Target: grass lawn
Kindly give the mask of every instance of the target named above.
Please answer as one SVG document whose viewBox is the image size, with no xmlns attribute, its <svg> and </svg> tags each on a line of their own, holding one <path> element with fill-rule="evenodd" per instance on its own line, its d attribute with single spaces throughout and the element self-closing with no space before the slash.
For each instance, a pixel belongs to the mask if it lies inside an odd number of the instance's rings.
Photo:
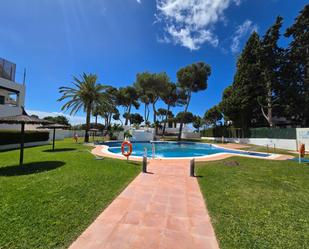
<svg viewBox="0 0 309 249">
<path fill-rule="evenodd" d="M 221 249 L 243 249 L 254 248 L 258 249 L 289 248 L 294 249 L 305 248 L 309 248 L 309 163 L 298 165 L 298 163 L 289 161 L 269 161 L 265 160 L 234 157 L 222 161 L 214 162 L 200 163 L 198 168 L 199 182 L 202 191 L 205 198 L 220 245 Z M 240 165 L 228 166 L 226 162 L 232 162 L 239 162 Z"/>
<path fill-rule="evenodd" d="M 284 154 L 293 156 L 298 158 L 298 154 L 296 153 L 294 153 L 288 150 L 281 149 L 275 148 L 275 149 L 271 147 L 268 148 L 264 146 L 260 146 L 256 145 L 248 144 L 248 146 L 249 147 L 245 148 L 239 150 L 247 150 L 261 152 L 271 153 L 280 154 Z M 307 151 L 305 157 L 307 159 L 309 159 L 309 155 Z"/>
<path fill-rule="evenodd" d="M 19 150 L 0 152 L 0 248 L 32 248 L 65 248 L 76 238 L 140 171 L 140 163 L 111 159 L 95 160 L 88 150 L 92 149 L 81 144 L 74 144 L 71 138 L 67 140 L 56 142 L 56 152 L 50 152 L 51 146 L 42 146 L 25 149 L 25 163 L 23 167 L 18 166 L 19 156 Z"/>
</svg>

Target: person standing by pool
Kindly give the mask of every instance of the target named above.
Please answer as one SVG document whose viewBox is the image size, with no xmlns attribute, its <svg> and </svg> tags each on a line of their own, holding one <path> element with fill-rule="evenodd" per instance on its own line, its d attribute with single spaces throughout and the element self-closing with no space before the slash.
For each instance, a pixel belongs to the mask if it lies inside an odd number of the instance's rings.
<svg viewBox="0 0 309 249">
<path fill-rule="evenodd" d="M 77 144 L 78 142 L 78 134 L 76 133 L 74 133 L 73 138 L 74 139 Z"/>
</svg>

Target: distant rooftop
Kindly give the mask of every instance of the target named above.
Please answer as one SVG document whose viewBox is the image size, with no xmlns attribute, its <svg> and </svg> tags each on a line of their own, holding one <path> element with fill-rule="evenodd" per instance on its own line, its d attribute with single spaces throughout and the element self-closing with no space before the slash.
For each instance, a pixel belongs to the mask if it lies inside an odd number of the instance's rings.
<svg viewBox="0 0 309 249">
<path fill-rule="evenodd" d="M 0 58 L 0 77 L 8 80 L 13 81 L 15 82 L 16 64 L 2 58 Z"/>
</svg>

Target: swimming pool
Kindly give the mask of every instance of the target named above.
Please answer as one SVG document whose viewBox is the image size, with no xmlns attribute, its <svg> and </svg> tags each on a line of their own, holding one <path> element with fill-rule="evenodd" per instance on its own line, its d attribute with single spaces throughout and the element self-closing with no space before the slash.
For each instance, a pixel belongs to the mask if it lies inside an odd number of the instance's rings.
<svg viewBox="0 0 309 249">
<path fill-rule="evenodd" d="M 265 158 L 270 156 L 270 154 L 229 149 L 226 149 L 215 145 L 203 143 L 187 142 L 132 142 L 133 151 L 131 156 L 136 156 L 140 157 L 144 155 L 145 147 L 147 150 L 147 157 L 153 157 L 153 146 L 154 148 L 156 158 L 183 158 L 202 157 L 216 154 L 220 153 L 224 153 L 242 155 L 252 156 L 257 157 L 261 157 Z M 108 152 L 116 154 L 121 154 L 121 146 L 122 142 L 107 142 L 103 144 L 108 146 Z"/>
</svg>

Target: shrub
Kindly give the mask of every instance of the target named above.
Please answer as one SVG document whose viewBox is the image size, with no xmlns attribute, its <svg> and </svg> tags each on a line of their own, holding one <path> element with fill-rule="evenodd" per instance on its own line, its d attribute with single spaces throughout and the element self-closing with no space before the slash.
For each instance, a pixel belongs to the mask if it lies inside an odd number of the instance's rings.
<svg viewBox="0 0 309 249">
<path fill-rule="evenodd" d="M 20 131 L 1 130 L 0 133 L 0 145 L 14 144 L 18 144 L 21 142 L 20 139 L 21 136 Z M 49 138 L 49 132 L 47 131 L 25 131 L 25 143 L 43 141 L 47 141 Z"/>
</svg>

